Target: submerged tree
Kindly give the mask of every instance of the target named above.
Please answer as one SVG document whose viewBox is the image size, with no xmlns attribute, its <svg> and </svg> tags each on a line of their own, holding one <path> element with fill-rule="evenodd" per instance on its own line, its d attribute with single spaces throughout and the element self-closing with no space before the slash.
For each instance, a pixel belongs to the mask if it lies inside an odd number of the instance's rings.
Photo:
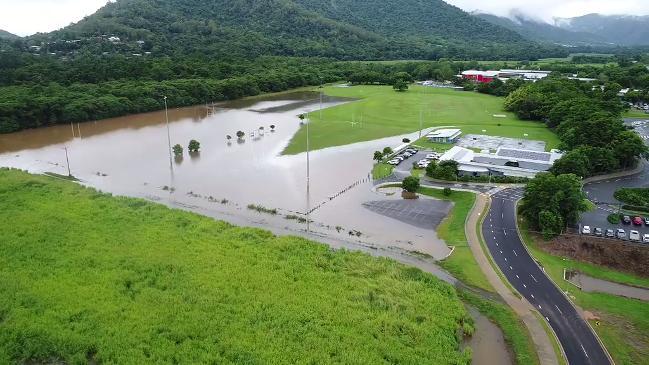
<svg viewBox="0 0 649 365">
<path fill-rule="evenodd" d="M 232 136 L 228 135 L 226 135 L 226 138 L 228 142 L 230 142 L 232 138 Z"/>
<path fill-rule="evenodd" d="M 274 131 L 276 126 L 274 125 L 270 125 L 271 132 L 272 131 Z"/>
<path fill-rule="evenodd" d="M 189 143 L 188 148 L 189 152 L 198 152 L 200 148 L 200 143 L 197 141 L 192 139 Z"/>
<path fill-rule="evenodd" d="M 238 131 L 237 130 L 236 135 L 239 139 L 243 139 L 243 138 L 245 135 L 246 134 L 242 131 Z"/>
<path fill-rule="evenodd" d="M 183 147 L 179 144 L 177 144 L 173 146 L 172 150 L 174 154 L 176 157 L 181 156 L 182 156 L 183 152 Z"/>
</svg>

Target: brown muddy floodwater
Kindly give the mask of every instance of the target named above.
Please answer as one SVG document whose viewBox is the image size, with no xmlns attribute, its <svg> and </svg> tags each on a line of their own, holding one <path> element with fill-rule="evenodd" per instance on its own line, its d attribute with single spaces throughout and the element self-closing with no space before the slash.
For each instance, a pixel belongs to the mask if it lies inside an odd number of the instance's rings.
<svg viewBox="0 0 649 365">
<path fill-rule="evenodd" d="M 180 144 L 186 149 L 183 158 L 174 160 L 170 168 L 165 115 L 163 111 L 71 125 L 62 125 L 4 135 L 0 135 L 0 166 L 14 167 L 38 173 L 49 172 L 67 174 L 64 146 L 68 148 L 71 172 L 85 184 L 115 194 L 145 198 L 172 206 L 194 211 L 238 224 L 302 232 L 307 226 L 295 220 L 285 219 L 287 215 L 300 215 L 306 212 L 306 155 L 281 156 L 283 150 L 300 127 L 297 115 L 318 109 L 318 94 L 310 92 L 293 92 L 223 103 L 212 108 L 201 106 L 169 110 L 171 145 Z M 401 198 L 373 192 L 370 177 L 373 151 L 399 145 L 403 136 L 311 152 L 311 171 L 310 206 L 318 208 L 311 213 L 311 229 L 318 235 L 354 241 L 367 246 L 392 247 L 425 253 L 437 259 L 445 257 L 450 250 L 436 235 L 433 227 L 421 227 L 374 212 L 364 207 L 362 203 Z M 187 145 L 192 138 L 201 142 L 201 152 L 193 157 L 187 153 Z M 279 210 L 277 215 L 247 210 L 249 203 Z M 326 98 L 324 108 L 350 101 Z M 244 140 L 237 140 L 235 133 L 240 130 L 246 133 Z M 272 133 L 269 125 L 276 125 L 276 130 Z M 226 139 L 227 134 L 233 137 L 229 144 Z"/>
</svg>

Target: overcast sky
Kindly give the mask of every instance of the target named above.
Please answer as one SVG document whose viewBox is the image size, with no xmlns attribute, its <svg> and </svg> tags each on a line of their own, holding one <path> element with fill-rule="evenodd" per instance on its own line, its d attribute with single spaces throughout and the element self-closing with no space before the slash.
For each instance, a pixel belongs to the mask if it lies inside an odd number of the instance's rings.
<svg viewBox="0 0 649 365">
<path fill-rule="evenodd" d="M 525 13 L 548 21 L 555 17 L 566 17 L 577 16 L 591 13 L 649 15 L 649 0 L 445 0 L 467 11 L 479 10 L 500 15 L 507 15 L 513 9 L 518 9 Z M 105 4 L 108 0 L 0 0 L 0 28 L 22 36 L 40 32 L 45 32 L 54 30 L 75 22 L 92 13 Z"/>
</svg>

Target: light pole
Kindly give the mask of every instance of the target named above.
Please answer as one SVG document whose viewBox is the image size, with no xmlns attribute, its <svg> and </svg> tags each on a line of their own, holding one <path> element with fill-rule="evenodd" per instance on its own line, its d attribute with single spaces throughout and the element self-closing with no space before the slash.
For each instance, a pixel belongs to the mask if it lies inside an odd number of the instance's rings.
<svg viewBox="0 0 649 365">
<path fill-rule="evenodd" d="M 173 170 L 172 155 L 171 150 L 170 131 L 169 122 L 168 111 L 167 100 L 167 96 L 164 96 L 165 113 L 168 142 L 168 149 L 169 157 L 170 169 Z"/>
<path fill-rule="evenodd" d="M 68 151 L 67 147 L 64 147 L 66 158 L 67 167 L 68 171 L 68 176 L 71 177 L 72 177 L 71 171 L 70 168 L 68 153 Z"/>
<path fill-rule="evenodd" d="M 306 204 L 307 210 L 307 233 L 310 233 L 310 145 L 309 130 L 310 118 L 307 112 L 306 136 L 306 156 L 307 160 L 306 165 L 306 178 L 307 188 L 306 186 L 307 198 Z"/>
</svg>

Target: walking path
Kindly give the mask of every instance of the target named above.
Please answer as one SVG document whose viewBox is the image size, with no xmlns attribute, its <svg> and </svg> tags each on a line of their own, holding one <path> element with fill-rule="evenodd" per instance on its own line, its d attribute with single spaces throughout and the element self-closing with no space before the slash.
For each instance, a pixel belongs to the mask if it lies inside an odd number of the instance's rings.
<svg viewBox="0 0 649 365">
<path fill-rule="evenodd" d="M 534 309 L 528 301 L 523 298 L 517 297 L 503 282 L 490 263 L 486 254 L 482 248 L 476 227 L 480 221 L 483 213 L 489 205 L 489 198 L 483 194 L 477 194 L 475 205 L 470 213 L 465 226 L 465 231 L 470 248 L 481 269 L 491 284 L 497 292 L 522 320 L 526 326 L 534 343 L 541 364 L 550 364 L 554 365 L 559 363 L 551 339 L 541 323 L 534 313 Z"/>
</svg>

